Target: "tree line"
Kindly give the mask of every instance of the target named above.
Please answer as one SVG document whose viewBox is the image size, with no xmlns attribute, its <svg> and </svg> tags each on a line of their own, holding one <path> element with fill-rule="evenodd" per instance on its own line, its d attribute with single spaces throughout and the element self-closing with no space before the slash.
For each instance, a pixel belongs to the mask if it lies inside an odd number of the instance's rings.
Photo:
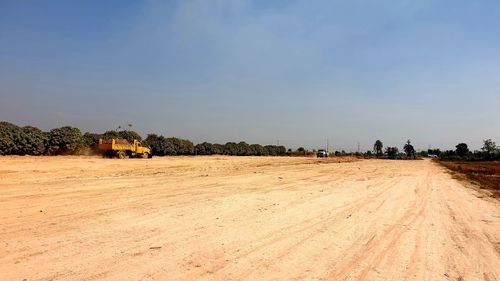
<svg viewBox="0 0 500 281">
<path fill-rule="evenodd" d="M 149 134 L 143 141 L 140 135 L 132 130 L 110 130 L 101 134 L 87 132 L 83 134 L 78 128 L 67 126 L 56 128 L 46 132 L 32 126 L 20 127 L 12 123 L 0 121 L 0 155 L 65 155 L 98 154 L 97 146 L 100 139 L 122 138 L 131 142 L 135 139 L 141 141 L 152 149 L 152 154 L 157 156 L 176 155 L 222 155 L 245 156 L 314 156 L 315 151 L 309 151 L 301 147 L 294 151 L 283 146 L 271 145 L 249 144 L 245 142 L 229 142 L 222 144 L 204 142 L 194 145 L 190 140 L 172 137 L 166 137 L 155 134 Z M 466 143 L 458 143 L 455 150 L 442 151 L 438 149 L 431 149 L 417 153 L 409 139 L 403 146 L 403 153 L 395 146 L 384 147 L 381 139 L 374 142 L 373 151 L 350 153 L 335 151 L 334 156 L 344 156 L 349 155 L 368 158 L 372 157 L 393 159 L 406 158 L 414 159 L 418 157 L 435 156 L 443 160 L 460 160 L 471 161 L 500 160 L 500 150 L 491 139 L 483 140 L 483 147 L 477 151 L 470 151 Z"/>
<path fill-rule="evenodd" d="M 0 155 L 63 155 L 98 154 L 97 146 L 100 139 L 107 139 L 116 138 L 125 139 L 131 142 L 135 139 L 150 147 L 153 155 L 161 156 L 172 155 L 213 155 L 217 154 L 221 155 L 244 156 L 283 156 L 287 155 L 287 149 L 283 146 L 252 144 L 250 145 L 245 142 L 229 142 L 225 144 L 213 144 L 206 142 L 195 145 L 190 140 L 172 137 L 166 137 L 150 133 L 144 141 L 139 134 L 131 130 L 111 130 L 101 134 L 87 132 L 83 134 L 78 128 L 68 126 L 52 129 L 48 133 L 31 126 L 20 127 L 14 124 L 2 121 L 0 124 Z"/>
<path fill-rule="evenodd" d="M 220 155 L 243 156 L 285 156 L 287 152 L 285 146 L 250 144 L 242 141 L 238 143 L 234 142 L 228 142 L 225 144 L 221 144 L 205 142 L 195 145 L 191 141 L 177 138 L 160 136 L 150 133 L 144 141 L 145 144 L 149 145 L 152 150 L 153 155 L 163 156 L 168 155 Z"/>
<path fill-rule="evenodd" d="M 500 160 L 500 147 L 497 146 L 495 142 L 490 139 L 485 139 L 487 140 L 483 140 L 483 145 L 480 150 L 471 151 L 466 143 L 460 143 L 455 146 L 455 150 L 448 150 L 442 151 L 438 149 L 429 149 L 428 154 L 434 155 L 442 160 L 459 161 L 485 161 Z"/>
<path fill-rule="evenodd" d="M 450 150 L 442 151 L 436 148 L 423 151 L 417 153 L 410 140 L 409 140 L 404 144 L 403 149 L 404 153 L 401 153 L 397 147 L 386 147 L 384 153 L 383 149 L 383 145 L 382 141 L 378 140 L 374 143 L 373 150 L 374 155 L 378 158 L 387 158 L 391 159 L 406 158 L 416 159 L 418 157 L 436 157 L 442 160 L 451 160 L 474 161 L 481 161 L 500 160 L 500 148 L 496 146 L 496 143 L 490 139 L 483 140 L 483 146 L 480 150 L 470 151 L 466 143 L 460 143 L 455 146 L 455 150 Z M 373 156 L 370 150 L 363 156 L 368 157 Z"/>
</svg>

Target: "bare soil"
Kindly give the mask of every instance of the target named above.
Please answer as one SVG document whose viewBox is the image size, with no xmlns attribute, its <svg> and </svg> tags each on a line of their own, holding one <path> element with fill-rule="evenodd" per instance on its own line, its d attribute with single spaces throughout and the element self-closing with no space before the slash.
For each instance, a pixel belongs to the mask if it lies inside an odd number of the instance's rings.
<svg viewBox="0 0 500 281">
<path fill-rule="evenodd" d="M 406 161 L 372 160 L 352 161 L 332 159 L 252 157 L 175 157 L 121 160 L 86 157 L 0 157 L 0 280 L 295 280 L 500 280 L 500 203 L 452 178 L 446 169 L 431 161 Z"/>
</svg>

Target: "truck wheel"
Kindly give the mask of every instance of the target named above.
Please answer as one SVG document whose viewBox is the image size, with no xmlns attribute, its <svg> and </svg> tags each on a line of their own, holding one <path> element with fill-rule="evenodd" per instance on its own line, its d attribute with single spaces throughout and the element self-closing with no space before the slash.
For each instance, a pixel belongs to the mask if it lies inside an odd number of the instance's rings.
<svg viewBox="0 0 500 281">
<path fill-rule="evenodd" d="M 127 155 L 126 155 L 125 151 L 121 150 L 119 151 L 118 151 L 116 155 L 117 157 L 117 158 L 121 159 L 125 159 Z"/>
<path fill-rule="evenodd" d="M 148 152 L 147 154 L 146 152 L 142 154 L 142 158 L 147 159 L 148 157 Z"/>
</svg>

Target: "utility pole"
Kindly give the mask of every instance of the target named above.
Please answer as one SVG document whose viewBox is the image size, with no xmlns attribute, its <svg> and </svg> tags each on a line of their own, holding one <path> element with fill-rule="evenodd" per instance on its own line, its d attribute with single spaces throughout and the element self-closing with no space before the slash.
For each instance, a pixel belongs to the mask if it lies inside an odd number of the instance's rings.
<svg viewBox="0 0 500 281">
<path fill-rule="evenodd" d="M 328 154 L 329 150 L 329 140 L 327 137 L 327 147 L 326 151 Z"/>
<path fill-rule="evenodd" d="M 359 154 L 360 150 L 360 144 L 361 143 L 357 142 L 357 151 Z"/>
<path fill-rule="evenodd" d="M 279 146 L 279 140 L 277 140 L 277 146 Z"/>
</svg>

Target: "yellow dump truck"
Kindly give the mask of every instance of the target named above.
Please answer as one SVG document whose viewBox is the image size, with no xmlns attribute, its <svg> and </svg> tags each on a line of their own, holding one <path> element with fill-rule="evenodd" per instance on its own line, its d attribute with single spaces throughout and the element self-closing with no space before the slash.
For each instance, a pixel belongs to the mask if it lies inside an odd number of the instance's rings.
<svg viewBox="0 0 500 281">
<path fill-rule="evenodd" d="M 124 139 L 116 139 L 104 140 L 100 139 L 99 141 L 98 148 L 103 152 L 104 156 L 110 157 L 114 157 L 122 159 L 130 157 L 146 158 L 150 158 L 152 157 L 150 148 L 142 145 L 139 141 L 135 140 L 132 143 Z"/>
</svg>

